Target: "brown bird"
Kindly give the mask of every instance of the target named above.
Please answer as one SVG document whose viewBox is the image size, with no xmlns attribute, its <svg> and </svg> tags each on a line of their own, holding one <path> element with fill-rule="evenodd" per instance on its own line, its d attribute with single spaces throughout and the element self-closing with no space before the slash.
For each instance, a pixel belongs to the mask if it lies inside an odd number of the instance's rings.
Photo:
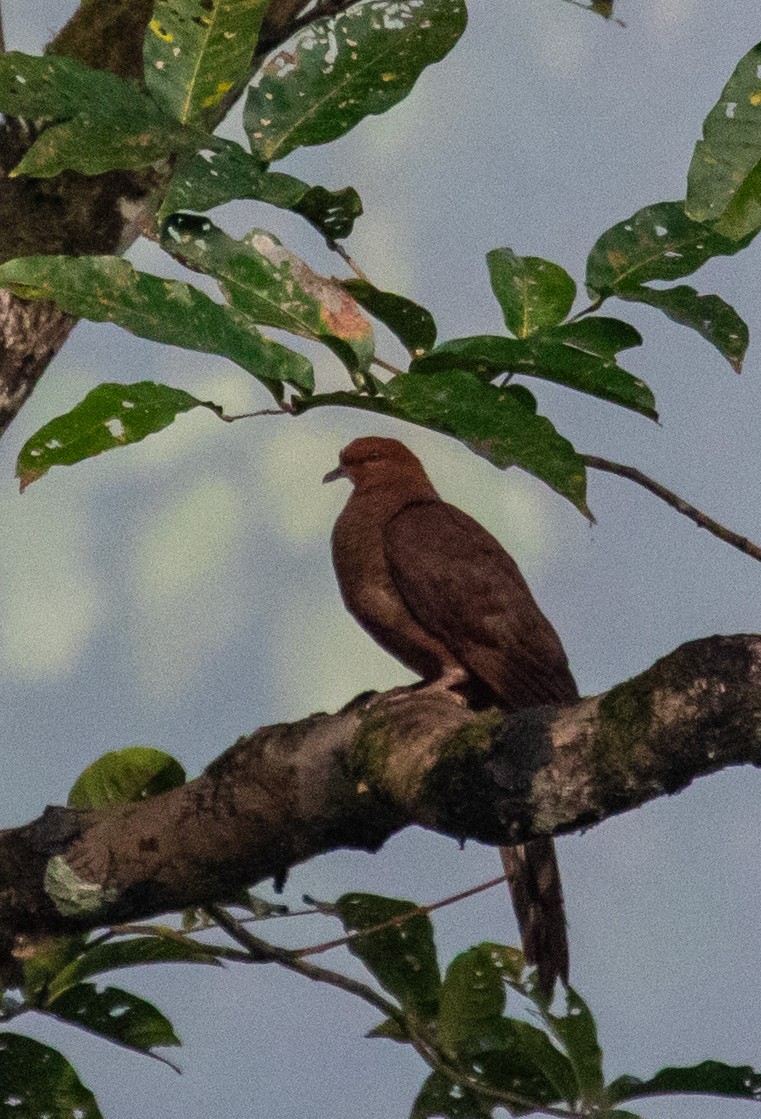
<svg viewBox="0 0 761 1119">
<path fill-rule="evenodd" d="M 537 605 L 514 560 L 491 534 L 470 516 L 441 499 L 415 455 L 398 440 L 370 436 L 353 441 L 341 453 L 338 467 L 324 476 L 324 482 L 347 477 L 355 487 L 335 526 L 332 539 L 333 561 L 345 607 L 384 649 L 421 677 L 426 687 L 460 690 L 472 700 L 490 702 L 510 712 L 546 704 L 562 705 L 576 701 L 579 694 L 558 635 Z M 568 983 L 568 950 L 561 882 L 552 838 L 541 838 L 524 845 L 500 849 L 528 963 L 537 965 L 541 987 L 549 996 L 558 977 Z"/>
</svg>

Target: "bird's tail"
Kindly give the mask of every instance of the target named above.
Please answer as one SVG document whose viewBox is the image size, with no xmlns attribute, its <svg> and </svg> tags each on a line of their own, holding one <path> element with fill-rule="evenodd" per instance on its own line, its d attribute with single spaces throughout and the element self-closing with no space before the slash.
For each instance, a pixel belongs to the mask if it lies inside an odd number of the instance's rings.
<svg viewBox="0 0 761 1119">
<path fill-rule="evenodd" d="M 537 967 L 540 986 L 547 997 L 551 997 L 557 977 L 567 985 L 569 974 L 569 956 L 563 895 L 554 842 L 551 838 L 539 838 L 525 845 L 499 848 L 519 926 L 526 962 Z"/>
</svg>

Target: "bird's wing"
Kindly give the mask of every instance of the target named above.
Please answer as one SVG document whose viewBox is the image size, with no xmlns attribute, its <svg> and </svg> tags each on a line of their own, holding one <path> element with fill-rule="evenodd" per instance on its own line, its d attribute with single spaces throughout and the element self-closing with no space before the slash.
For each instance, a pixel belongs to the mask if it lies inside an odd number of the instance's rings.
<svg viewBox="0 0 761 1119">
<path fill-rule="evenodd" d="M 443 501 L 435 499 L 409 503 L 387 521 L 383 533 L 384 549 L 392 577 L 407 607 L 422 627 L 439 639 L 468 670 L 490 687 L 509 711 L 549 703 L 573 702 L 579 695 L 558 635 L 538 607 L 514 560 L 485 528 L 467 514 Z"/>
</svg>

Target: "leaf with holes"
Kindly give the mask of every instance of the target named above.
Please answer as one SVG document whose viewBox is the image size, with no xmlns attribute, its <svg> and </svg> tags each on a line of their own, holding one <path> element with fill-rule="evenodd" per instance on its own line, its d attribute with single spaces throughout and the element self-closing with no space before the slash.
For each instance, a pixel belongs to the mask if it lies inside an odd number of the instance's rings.
<svg viewBox="0 0 761 1119">
<path fill-rule="evenodd" d="M 374 350 L 373 331 L 357 303 L 336 280 L 319 275 L 271 234 L 263 230 L 253 230 L 241 241 L 231 238 L 207 219 L 176 213 L 164 224 L 162 246 L 188 266 L 215 278 L 233 307 L 253 321 L 282 329 L 323 343 L 333 350 L 351 372 L 362 374 L 368 369 Z"/>
<path fill-rule="evenodd" d="M 60 1052 L 32 1038 L 9 1032 L 0 1032 L 0 1084 L 2 1088 L 2 1101 L 0 1111 L 4 1119 L 15 1116 L 19 1119 L 40 1119 L 46 1115 L 53 1119 L 103 1119 L 92 1091 L 83 1085 L 73 1067 Z"/>
<path fill-rule="evenodd" d="M 716 295 L 701 295 L 690 285 L 679 285 L 666 289 L 655 289 L 644 286 L 632 293 L 631 298 L 662 310 L 672 320 L 693 329 L 713 345 L 727 360 L 736 372 L 740 373 L 750 340 L 748 326 L 731 305 Z"/>
<path fill-rule="evenodd" d="M 104 754 L 84 770 L 72 787 L 67 800 L 68 807 L 78 809 L 101 808 L 114 805 L 141 801 L 184 784 L 186 780 L 185 770 L 177 760 L 166 752 L 148 746 L 132 746 Z"/>
<path fill-rule="evenodd" d="M 283 381 L 310 392 L 314 385 L 313 367 L 306 358 L 261 335 L 254 322 L 229 307 L 216 303 L 201 291 L 184 282 L 166 279 L 136 270 L 127 260 L 109 256 L 30 256 L 0 264 L 0 285 L 9 287 L 22 298 L 49 299 L 71 314 L 99 322 L 112 322 L 141 337 L 184 348 L 224 356 L 247 370 L 264 383 L 277 399 L 281 398 Z"/>
<path fill-rule="evenodd" d="M 98 990 L 93 983 L 81 983 L 67 989 L 47 1004 L 46 1013 L 75 1025 L 124 1047 L 152 1056 L 158 1056 L 153 1051 L 154 1047 L 177 1046 L 181 1044 L 170 1021 L 151 1003 L 127 991 L 111 987 Z"/>
<path fill-rule="evenodd" d="M 290 175 L 265 170 L 260 160 L 232 141 L 215 138 L 214 146 L 181 158 L 161 207 L 161 219 L 178 210 L 203 212 L 236 199 L 253 199 L 295 212 L 303 216 L 325 236 L 338 239 L 348 236 L 352 231 L 355 219 L 362 214 L 362 202 L 356 190 L 351 187 L 330 191 L 320 186 L 313 187 Z"/>
<path fill-rule="evenodd" d="M 91 69 L 71 59 L 52 55 L 37 57 L 12 52 L 0 58 L 0 113 L 34 119 L 42 117 L 58 122 L 41 132 L 11 174 L 49 178 L 66 169 L 93 176 L 117 168 L 131 169 L 147 166 L 172 153 L 198 145 L 200 134 L 183 126 L 169 116 L 133 82 L 122 79 L 107 71 Z"/>
<path fill-rule="evenodd" d="M 182 390 L 150 382 L 139 382 L 134 384 L 104 383 L 94 389 L 69 412 L 50 421 L 37 431 L 22 447 L 17 460 L 16 471 L 21 491 L 44 475 L 54 466 L 71 465 L 109 450 L 138 442 L 170 425 L 179 414 L 195 407 L 204 407 L 220 415 L 217 405 L 201 401 Z M 102 774 L 86 777 L 86 770 L 75 787 L 77 798 L 91 795 L 93 785 L 101 788 Z"/>
<path fill-rule="evenodd" d="M 562 322 L 571 310 L 576 293 L 576 284 L 562 267 L 552 262 L 536 257 L 520 257 L 507 247 L 490 251 L 486 256 L 492 288 L 501 307 L 507 328 L 518 338 L 525 338 L 546 327 L 554 326 Z"/>
<path fill-rule="evenodd" d="M 546 483 L 569 500 L 585 515 L 592 518 L 586 502 L 586 473 L 583 459 L 568 440 L 561 436 L 548 419 L 535 413 L 524 401 L 509 390 L 484 383 L 474 374 L 460 369 L 423 376 L 413 373 L 398 375 L 382 387 L 383 395 L 393 408 L 393 414 L 416 424 L 454 436 L 478 454 L 500 467 L 519 466 Z"/>
<path fill-rule="evenodd" d="M 432 1117 L 444 1117 L 444 1119 L 488 1119 L 493 1113 L 493 1105 L 477 1093 L 456 1083 L 440 1073 L 434 1072 L 426 1080 L 415 1101 L 409 1119 L 432 1119 Z"/>
<path fill-rule="evenodd" d="M 565 1015 L 553 1014 L 543 1006 L 541 1010 L 542 1016 L 550 1029 L 565 1050 L 578 1082 L 580 1097 L 588 1108 L 605 1102 L 603 1063 L 603 1056 L 597 1040 L 597 1030 L 594 1018 L 586 1003 L 572 987 L 566 991 L 566 1011 Z"/>
<path fill-rule="evenodd" d="M 297 34 L 286 47 L 267 61 L 253 81 L 244 110 L 244 126 L 254 149 L 267 162 L 280 159 L 299 146 L 326 143 L 346 133 L 367 115 L 383 113 L 407 96 L 425 67 L 441 60 L 457 42 L 465 28 L 468 16 L 463 0 L 376 0 L 372 3 L 356 4 L 337 16 L 316 21 Z"/>
<path fill-rule="evenodd" d="M 611 227 L 600 236 L 590 252 L 587 263 L 586 284 L 592 299 L 630 292 L 649 281 L 678 279 L 695 271 L 714 256 L 736 254 L 743 246 L 715 232 L 711 227 L 692 220 L 685 212 L 683 202 L 674 201 L 657 203 L 639 210 L 630 218 Z"/>
<path fill-rule="evenodd" d="M 418 354 L 431 348 L 435 342 L 437 332 L 435 322 L 429 311 L 405 297 L 378 289 L 366 281 L 357 278 L 342 281 L 342 285 L 363 307 L 392 331 L 412 355 Z"/>
<path fill-rule="evenodd" d="M 502 1017 L 506 1002 L 505 969 L 512 967 L 512 961 L 505 961 L 504 956 L 514 950 L 495 944 L 485 943 L 470 948 L 456 957 L 449 966 L 442 984 L 437 1022 L 437 1038 L 446 1051 L 456 1058 L 477 1053 L 494 1048 L 502 1048 L 503 1027 L 504 1021 Z"/>
<path fill-rule="evenodd" d="M 426 1020 L 436 1016 L 441 982 L 433 937 L 432 925 L 427 915 L 417 913 L 401 922 L 355 938 L 349 944 L 349 950 L 363 962 L 385 990 L 397 998 L 404 1008 Z M 349 893 L 338 899 L 336 909 L 347 932 L 370 929 L 414 912 L 417 908 L 413 902 L 362 893 Z"/>
<path fill-rule="evenodd" d="M 761 1073 L 748 1066 L 731 1066 L 724 1063 L 710 1060 L 690 1067 L 666 1067 L 647 1080 L 627 1075 L 620 1077 L 608 1086 L 607 1095 L 612 1104 L 644 1097 L 673 1094 L 697 1094 L 760 1101 L 761 1097 Z"/>
<path fill-rule="evenodd" d="M 593 395 L 614 404 L 632 409 L 653 419 L 657 418 L 654 395 L 644 381 L 618 366 L 611 348 L 637 344 L 641 340 L 637 332 L 624 323 L 619 324 L 624 329 L 615 340 L 616 330 L 606 327 L 598 332 L 591 326 L 596 320 L 584 320 L 574 324 L 566 324 L 522 340 L 488 335 L 450 340 L 414 362 L 411 371 L 422 373 L 456 369 L 472 371 L 488 381 L 505 372 L 541 378 Z M 612 319 L 599 322 L 615 323 Z"/>
<path fill-rule="evenodd" d="M 688 175 L 687 213 L 695 220 L 714 223 L 718 232 L 738 240 L 757 233 L 761 224 L 761 44 L 757 44 L 740 60 L 716 104 L 705 119 L 702 139 L 696 145 Z"/>
<path fill-rule="evenodd" d="M 146 30 L 143 48 L 146 86 L 156 102 L 169 114 L 183 123 L 213 123 L 211 115 L 227 94 L 240 88 L 248 78 L 262 20 L 270 0 L 169 0 L 156 0 L 152 17 Z"/>
</svg>

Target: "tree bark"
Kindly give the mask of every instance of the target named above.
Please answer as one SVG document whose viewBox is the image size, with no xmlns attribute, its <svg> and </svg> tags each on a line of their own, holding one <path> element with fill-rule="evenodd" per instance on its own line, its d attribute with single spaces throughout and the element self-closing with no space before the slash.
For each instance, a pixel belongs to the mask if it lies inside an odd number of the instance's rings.
<svg viewBox="0 0 761 1119">
<path fill-rule="evenodd" d="M 18 935 L 59 935 L 233 897 L 241 887 L 254 885 L 318 854 L 344 847 L 375 851 L 397 830 L 415 824 L 454 837 L 503 846 L 577 830 L 688 786 L 695 777 L 738 764 L 761 765 L 761 636 L 710 637 L 684 645 L 638 676 L 605 693 L 564 708 L 542 707 L 508 716 L 498 708 L 474 713 L 448 694 L 419 694 L 413 686 L 369 701 L 362 696 L 334 715 L 318 713 L 296 723 L 265 727 L 233 744 L 194 781 L 149 800 L 97 811 L 50 808 L 29 825 L 0 832 L 0 944 L 9 952 Z"/>
</svg>

